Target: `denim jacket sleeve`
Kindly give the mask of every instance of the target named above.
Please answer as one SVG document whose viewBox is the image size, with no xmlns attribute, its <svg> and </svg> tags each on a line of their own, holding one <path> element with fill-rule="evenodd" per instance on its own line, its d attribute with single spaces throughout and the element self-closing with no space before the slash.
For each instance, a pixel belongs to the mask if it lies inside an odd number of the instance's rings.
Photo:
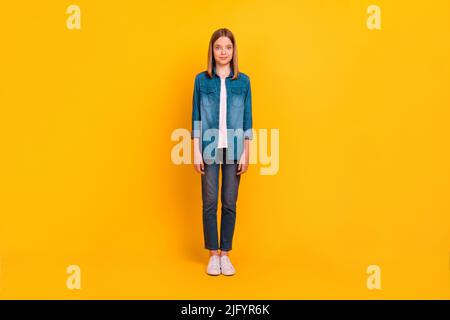
<svg viewBox="0 0 450 320">
<path fill-rule="evenodd" d="M 245 97 L 244 104 L 244 122 L 243 126 L 244 134 L 245 139 L 249 139 L 249 140 L 253 139 L 252 124 L 252 98 L 251 91 L 250 78 L 248 78 L 248 89 Z"/>
<path fill-rule="evenodd" d="M 201 136 L 200 119 L 201 121 L 200 112 L 200 102 L 198 76 L 195 77 L 193 96 L 192 105 L 192 122 L 191 139 L 196 138 L 200 138 Z"/>
</svg>

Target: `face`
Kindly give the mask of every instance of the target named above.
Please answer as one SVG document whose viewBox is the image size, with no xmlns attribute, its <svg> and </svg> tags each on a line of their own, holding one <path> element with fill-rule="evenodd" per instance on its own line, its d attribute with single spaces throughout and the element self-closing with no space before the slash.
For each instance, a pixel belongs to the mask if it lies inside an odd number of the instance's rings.
<svg viewBox="0 0 450 320">
<path fill-rule="evenodd" d="M 214 58 L 216 62 L 216 64 L 221 65 L 225 65 L 229 64 L 233 57 L 233 45 L 231 41 L 228 37 L 223 36 L 219 38 L 214 42 L 213 46 Z"/>
</svg>

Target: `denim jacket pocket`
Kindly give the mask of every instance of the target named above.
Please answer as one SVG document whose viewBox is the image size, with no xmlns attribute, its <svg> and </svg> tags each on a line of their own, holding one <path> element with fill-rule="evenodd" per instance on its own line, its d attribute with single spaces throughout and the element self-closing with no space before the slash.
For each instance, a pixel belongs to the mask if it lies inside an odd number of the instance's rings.
<svg viewBox="0 0 450 320">
<path fill-rule="evenodd" d="M 215 94 L 216 90 L 215 87 L 211 86 L 200 86 L 200 92 L 201 100 L 204 105 L 208 105 L 208 106 L 214 103 L 215 99 Z"/>
<path fill-rule="evenodd" d="M 212 93 L 216 91 L 216 90 L 214 86 L 200 85 L 200 91 L 203 93 Z"/>
<path fill-rule="evenodd" d="M 242 94 L 243 88 L 239 87 L 233 87 L 232 86 L 231 91 L 233 94 L 238 94 L 238 95 Z"/>
<path fill-rule="evenodd" d="M 232 87 L 230 88 L 231 96 L 231 106 L 235 108 L 244 108 L 244 88 L 240 87 Z"/>
</svg>

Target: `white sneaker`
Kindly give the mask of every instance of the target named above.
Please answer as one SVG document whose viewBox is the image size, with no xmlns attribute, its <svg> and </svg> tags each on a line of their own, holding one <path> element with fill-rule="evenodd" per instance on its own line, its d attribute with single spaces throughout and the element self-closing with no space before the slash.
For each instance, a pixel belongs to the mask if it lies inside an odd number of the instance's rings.
<svg viewBox="0 0 450 320">
<path fill-rule="evenodd" d="M 208 265 L 206 270 L 207 274 L 212 275 L 219 275 L 221 272 L 220 261 L 220 257 L 217 255 L 211 255 L 209 259 Z"/>
<path fill-rule="evenodd" d="M 227 255 L 224 255 L 220 257 L 221 273 L 228 276 L 233 275 L 237 272 L 236 271 Z"/>
</svg>

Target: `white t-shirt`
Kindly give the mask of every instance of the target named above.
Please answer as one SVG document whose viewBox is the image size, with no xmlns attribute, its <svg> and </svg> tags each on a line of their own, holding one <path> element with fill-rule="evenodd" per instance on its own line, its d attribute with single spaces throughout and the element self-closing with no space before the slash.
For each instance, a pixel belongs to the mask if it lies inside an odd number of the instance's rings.
<svg viewBox="0 0 450 320">
<path fill-rule="evenodd" d="M 220 100 L 219 126 L 218 148 L 227 148 L 227 125 L 226 121 L 227 111 L 227 96 L 225 83 L 225 79 L 221 79 Z"/>
</svg>

